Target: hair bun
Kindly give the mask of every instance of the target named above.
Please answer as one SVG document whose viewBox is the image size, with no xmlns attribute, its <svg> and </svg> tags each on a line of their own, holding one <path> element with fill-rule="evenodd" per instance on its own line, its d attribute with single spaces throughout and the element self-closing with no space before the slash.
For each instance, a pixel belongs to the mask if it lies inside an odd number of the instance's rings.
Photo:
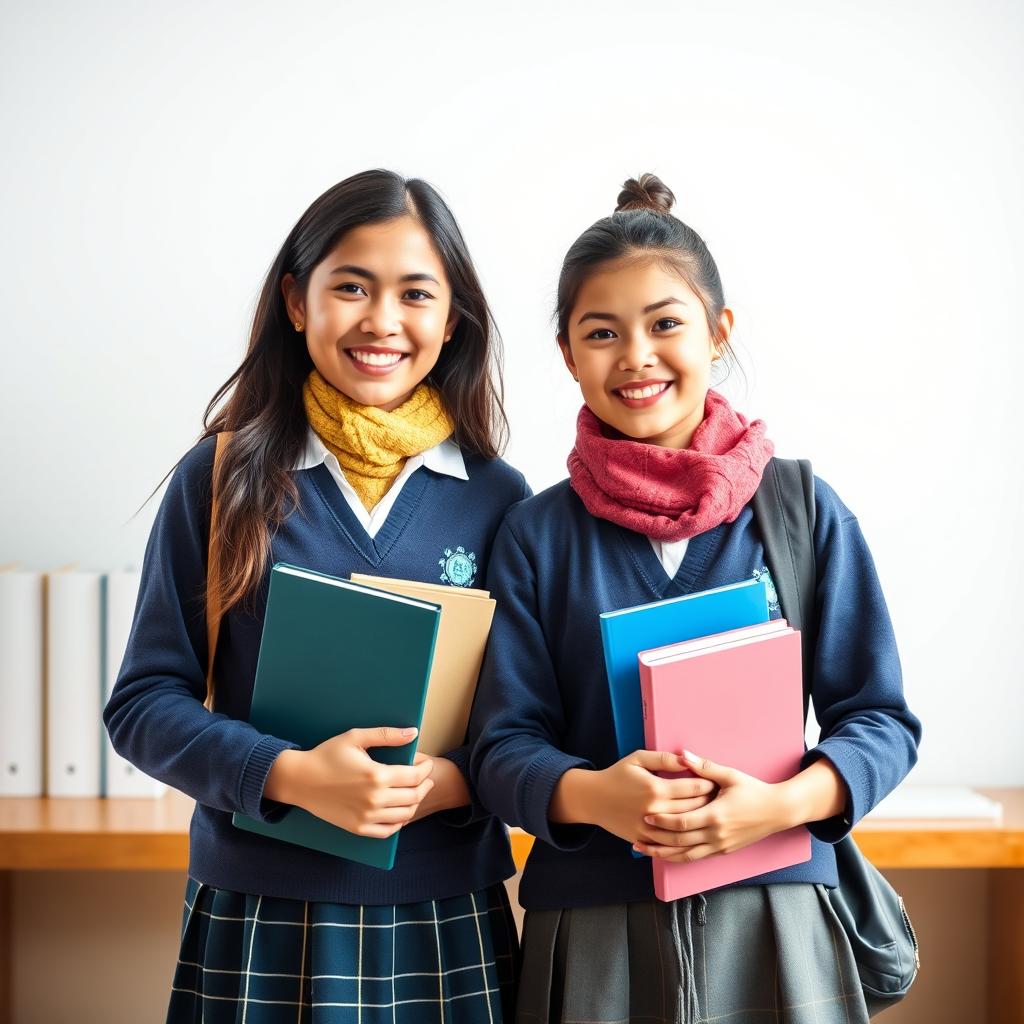
<svg viewBox="0 0 1024 1024">
<path fill-rule="evenodd" d="M 631 178 L 625 182 L 617 200 L 616 213 L 634 210 L 650 210 L 654 212 L 666 214 L 670 212 L 675 202 L 675 197 L 671 190 L 653 173 L 643 173 L 638 180 Z"/>
</svg>

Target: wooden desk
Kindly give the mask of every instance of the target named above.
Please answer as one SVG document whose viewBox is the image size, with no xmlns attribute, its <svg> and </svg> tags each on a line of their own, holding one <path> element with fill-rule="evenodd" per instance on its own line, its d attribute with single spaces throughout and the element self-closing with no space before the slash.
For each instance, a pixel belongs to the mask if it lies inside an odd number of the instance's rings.
<svg viewBox="0 0 1024 1024">
<path fill-rule="evenodd" d="M 194 802 L 172 790 L 159 800 L 127 800 L 0 798 L 0 870 L 186 870 L 188 859 L 188 826 Z M 863 821 L 854 832 L 862 851 L 880 868 L 1024 868 L 1024 788 L 988 788 L 981 791 L 1004 804 L 1004 817 L 1001 822 L 919 821 Z M 534 839 L 519 830 L 512 830 L 513 851 L 518 868 L 524 863 Z"/>
<path fill-rule="evenodd" d="M 10 984 L 10 872 L 27 870 L 71 870 L 186 871 L 188 859 L 188 825 L 194 803 L 173 790 L 160 800 L 121 800 L 0 798 L 0 1024 L 9 1020 Z M 998 1020 L 1024 1023 L 1024 787 L 983 789 L 985 794 L 1003 803 L 1004 819 L 998 823 L 899 821 L 863 822 L 854 832 L 863 851 L 879 868 L 1000 868 L 990 903 L 990 982 L 994 1005 L 1014 1009 Z M 533 838 L 513 829 L 512 841 L 517 867 L 525 863 Z"/>
</svg>

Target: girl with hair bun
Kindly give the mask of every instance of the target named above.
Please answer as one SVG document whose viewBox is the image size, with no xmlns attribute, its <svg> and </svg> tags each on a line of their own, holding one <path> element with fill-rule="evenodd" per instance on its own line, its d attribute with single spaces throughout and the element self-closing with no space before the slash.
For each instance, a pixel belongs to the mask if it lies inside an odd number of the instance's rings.
<svg viewBox="0 0 1024 1024">
<path fill-rule="evenodd" d="M 907 774 L 915 761 L 921 726 L 906 705 L 893 631 L 868 547 L 855 517 L 826 482 L 814 477 L 818 631 L 812 670 L 812 697 L 822 735 L 791 779 L 772 785 L 694 752 L 638 751 L 618 756 L 600 636 L 599 614 L 767 575 L 764 547 L 750 504 L 774 451 L 763 422 L 743 417 L 710 385 L 714 363 L 730 358 L 733 321 L 714 259 L 698 234 L 671 213 L 674 196 L 656 176 L 626 181 L 613 214 L 594 223 L 572 245 L 561 268 L 557 304 L 558 345 L 584 397 L 567 479 L 510 510 L 494 543 L 488 581 L 499 602 L 470 728 L 472 778 L 486 807 L 536 836 L 519 891 L 526 914 L 517 1021 L 609 1024 L 696 1021 L 855 1024 L 869 1018 L 851 949 L 825 891 L 838 883 L 833 845 Z M 808 862 L 669 903 L 655 900 L 650 857 L 685 862 L 736 850 L 799 824 L 811 832 L 812 856 Z"/>
</svg>

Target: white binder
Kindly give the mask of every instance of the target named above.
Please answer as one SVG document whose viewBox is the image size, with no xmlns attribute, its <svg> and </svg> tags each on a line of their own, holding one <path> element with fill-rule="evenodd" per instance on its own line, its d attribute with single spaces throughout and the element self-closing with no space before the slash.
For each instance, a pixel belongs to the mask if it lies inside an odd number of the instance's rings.
<svg viewBox="0 0 1024 1024">
<path fill-rule="evenodd" d="M 128 642 L 142 575 L 137 571 L 125 570 L 108 573 L 106 580 L 106 627 L 105 634 L 103 703 L 108 700 L 118 675 Z M 105 795 L 109 797 L 144 798 L 155 798 L 163 795 L 167 787 L 147 775 L 116 753 L 108 737 L 104 735 L 105 753 Z"/>
<path fill-rule="evenodd" d="M 10 568 L 0 571 L 0 796 L 39 797 L 43 791 L 43 574 Z"/>
<path fill-rule="evenodd" d="M 102 575 L 96 572 L 65 570 L 49 574 L 47 582 L 47 619 L 46 792 L 52 797 L 97 797 L 101 794 L 102 592 Z"/>
</svg>

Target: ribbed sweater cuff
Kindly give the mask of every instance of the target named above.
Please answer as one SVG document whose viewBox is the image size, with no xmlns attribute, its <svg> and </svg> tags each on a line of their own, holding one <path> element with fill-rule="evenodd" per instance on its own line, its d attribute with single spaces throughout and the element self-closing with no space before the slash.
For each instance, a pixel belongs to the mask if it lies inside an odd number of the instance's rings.
<svg viewBox="0 0 1024 1024">
<path fill-rule="evenodd" d="M 804 754 L 801 765 L 801 770 L 823 757 L 827 757 L 844 782 L 847 794 L 847 804 L 843 813 L 820 821 L 808 823 L 807 827 L 812 836 L 824 842 L 834 844 L 846 837 L 864 814 L 869 810 L 865 793 L 865 782 L 870 778 L 871 772 L 861 752 L 853 745 L 837 737 L 825 739 Z"/>
<path fill-rule="evenodd" d="M 241 813 L 262 821 L 272 821 L 280 816 L 285 807 L 280 802 L 263 799 L 263 792 L 270 769 L 279 754 L 286 749 L 298 749 L 298 745 L 272 736 L 262 736 L 250 752 L 242 772 L 239 788 L 239 801 Z"/>
<path fill-rule="evenodd" d="M 557 783 L 565 772 L 574 768 L 593 769 L 593 764 L 583 759 L 569 755 L 554 749 L 548 749 L 537 757 L 528 768 L 524 780 L 522 802 L 524 828 L 537 838 L 563 851 L 575 851 L 585 846 L 596 832 L 596 826 L 583 824 L 561 824 L 551 822 L 549 817 L 551 800 Z"/>
<path fill-rule="evenodd" d="M 442 755 L 457 767 L 465 780 L 471 801 L 469 805 L 438 812 L 437 820 L 451 827 L 461 828 L 474 823 L 488 817 L 489 813 L 479 801 L 470 777 L 469 766 L 469 745 L 463 745 Z"/>
</svg>

